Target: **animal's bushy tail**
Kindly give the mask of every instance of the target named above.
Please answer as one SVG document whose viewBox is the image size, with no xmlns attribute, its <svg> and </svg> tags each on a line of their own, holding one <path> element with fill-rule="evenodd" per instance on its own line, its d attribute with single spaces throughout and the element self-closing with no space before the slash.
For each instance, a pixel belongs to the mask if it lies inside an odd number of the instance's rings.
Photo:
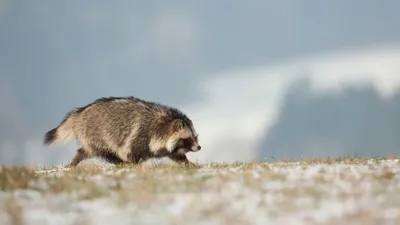
<svg viewBox="0 0 400 225">
<path fill-rule="evenodd" d="M 57 138 L 57 131 L 58 127 L 56 128 L 55 128 L 47 132 L 46 133 L 44 139 L 44 143 L 45 145 L 49 145 L 54 142 Z"/>
<path fill-rule="evenodd" d="M 71 139 L 75 137 L 74 131 L 73 129 L 76 118 L 76 112 L 72 111 L 72 112 L 68 113 L 62 122 L 56 127 L 45 133 L 44 138 L 44 142 L 42 142 L 46 145 L 49 145 L 56 141 L 61 140 L 66 141 Z"/>
</svg>

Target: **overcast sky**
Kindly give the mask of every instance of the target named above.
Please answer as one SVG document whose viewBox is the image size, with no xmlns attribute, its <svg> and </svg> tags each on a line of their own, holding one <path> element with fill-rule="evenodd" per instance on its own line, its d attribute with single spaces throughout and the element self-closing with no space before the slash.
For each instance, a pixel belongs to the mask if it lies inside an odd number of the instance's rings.
<svg viewBox="0 0 400 225">
<path fill-rule="evenodd" d="M 44 132 L 58 124 L 66 112 L 73 107 L 83 105 L 99 97 L 107 96 L 131 95 L 180 107 L 190 108 L 190 113 L 202 112 L 201 116 L 203 131 L 212 133 L 210 125 L 206 128 L 206 122 L 215 120 L 205 116 L 218 114 L 241 115 L 240 111 L 223 111 L 225 104 L 247 104 L 229 98 L 240 93 L 247 95 L 253 87 L 239 91 L 240 83 L 234 83 L 235 79 L 246 79 L 254 68 L 268 68 L 317 55 L 325 55 L 336 52 L 378 48 L 382 46 L 397 46 L 400 42 L 400 1 L 341 0 L 325 2 L 315 0 L 299 1 L 294 0 L 280 1 L 259 0 L 239 1 L 235 0 L 197 1 L 46 1 L 0 0 L 0 102 L 2 106 L 0 110 L 0 152 L 6 152 L 7 158 L 0 159 L 0 163 L 36 161 L 43 163 L 57 163 L 66 159 L 43 147 L 29 148 L 30 140 L 40 142 Z M 230 84 L 230 88 L 221 89 L 235 93 L 219 93 L 227 101 L 218 101 L 218 107 L 212 108 L 207 98 L 211 87 L 217 84 L 221 86 Z M 280 73 L 268 72 L 259 76 L 267 76 L 264 86 L 273 89 L 278 87 L 268 84 L 281 77 Z M 26 154 L 54 154 L 46 158 L 30 158 Z M 262 98 L 269 93 L 260 88 L 255 94 Z M 216 139 L 230 139 L 222 130 Z M 246 106 L 249 110 L 262 102 L 258 101 Z M 391 62 L 390 66 L 395 65 L 395 59 L 382 53 Z M 273 101 L 277 101 L 284 93 L 285 87 L 281 91 Z M 260 124 L 255 119 L 244 124 Z M 239 160 L 243 153 L 233 154 Z M 257 83 L 248 81 L 249 86 Z M 211 143 L 211 138 L 203 141 Z M 220 155 L 220 160 L 224 160 L 224 155 Z M 241 77 L 233 79 L 235 74 Z"/>
</svg>

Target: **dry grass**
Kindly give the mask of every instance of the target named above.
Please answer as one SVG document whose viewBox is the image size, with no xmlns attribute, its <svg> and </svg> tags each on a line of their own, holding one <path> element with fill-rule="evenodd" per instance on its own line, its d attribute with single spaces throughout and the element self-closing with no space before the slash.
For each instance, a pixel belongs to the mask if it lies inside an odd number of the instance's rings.
<svg viewBox="0 0 400 225">
<path fill-rule="evenodd" d="M 187 167 L 179 165 L 168 165 L 137 166 L 127 165 L 115 167 L 103 167 L 95 165 L 87 165 L 65 170 L 50 168 L 40 171 L 25 167 L 0 167 L 0 191 L 9 194 L 0 198 L 3 205 L 3 210 L 14 224 L 24 224 L 22 218 L 24 208 L 33 202 L 39 204 L 41 199 L 23 200 L 19 197 L 14 197 L 14 194 L 19 195 L 25 191 L 32 191 L 45 199 L 63 198 L 67 196 L 63 204 L 72 205 L 77 201 L 88 202 L 112 200 L 121 210 L 127 207 L 140 207 L 130 215 L 136 218 L 144 210 L 159 212 L 153 208 L 165 209 L 181 198 L 188 198 L 186 206 L 181 208 L 176 215 L 169 215 L 168 219 L 178 224 L 189 224 L 194 221 L 209 220 L 218 221 L 222 224 L 251 224 L 252 215 L 279 221 L 285 219 L 284 214 L 293 215 L 307 208 L 310 215 L 301 219 L 313 224 L 315 211 L 332 202 L 341 202 L 362 200 L 369 201 L 357 203 L 361 207 L 359 210 L 346 212 L 342 217 L 330 219 L 326 222 L 367 221 L 377 219 L 382 220 L 382 215 L 378 213 L 371 214 L 373 209 L 367 207 L 377 207 L 382 210 L 400 204 L 400 188 L 397 184 L 400 180 L 400 165 L 385 164 L 387 159 L 349 158 L 307 159 L 296 161 L 287 161 L 236 163 L 214 163 L 193 167 Z M 71 224 L 90 224 L 91 218 L 78 216 Z M 99 206 L 104 207 L 111 203 L 99 203 Z M 399 214 L 395 220 L 400 220 L 400 209 Z"/>
<path fill-rule="evenodd" d="M 384 159 L 352 158 L 329 158 L 325 159 L 306 159 L 298 161 L 292 161 L 286 160 L 271 162 L 227 163 L 211 163 L 197 167 L 189 167 L 173 164 L 156 164 L 149 166 L 128 165 L 106 168 L 96 165 L 90 165 L 80 166 L 63 171 L 58 168 L 42 168 L 43 173 L 37 173 L 35 169 L 20 166 L 16 167 L 0 167 L 0 190 L 7 191 L 28 189 L 53 194 L 66 193 L 70 194 L 78 190 L 87 190 L 87 192 L 83 191 L 77 196 L 88 199 L 109 195 L 113 191 L 119 192 L 124 190 L 130 193 L 138 193 L 143 196 L 151 193 L 164 192 L 162 193 L 175 192 L 194 191 L 202 189 L 210 179 L 217 179 L 221 183 L 237 180 L 238 178 L 237 173 L 241 174 L 240 178 L 244 185 L 252 186 L 257 185 L 259 181 L 263 180 L 284 181 L 286 177 L 285 173 L 270 168 L 285 168 L 295 165 L 305 169 L 312 165 L 331 164 L 350 165 L 354 164 L 359 165 L 367 165 L 369 160 L 377 164 Z M 387 167 L 383 167 L 382 173 L 372 175 L 375 179 L 388 180 L 392 179 L 397 175 Z M 214 174 L 202 174 L 200 178 L 193 179 L 193 177 L 200 169 L 206 169 L 213 172 Z M 315 181 L 320 182 L 329 182 L 324 175 L 325 171 L 321 168 L 320 175 L 315 177 Z M 101 186 L 97 185 L 96 177 L 104 177 L 108 180 L 107 184 Z M 257 174 L 261 179 L 254 179 L 254 170 L 262 171 Z M 135 176 L 134 181 L 126 182 L 131 175 Z M 343 179 L 346 174 L 342 173 L 340 175 Z M 179 183 L 174 183 L 178 176 Z M 213 175 L 218 173 L 217 177 Z M 171 187 L 171 183 L 175 184 Z"/>
<path fill-rule="evenodd" d="M 33 181 L 37 180 L 37 176 L 36 171 L 29 168 L 24 167 L 20 166 L 17 166 L 13 167 L 0 167 L 0 190 L 4 190 L 25 189 L 31 188 L 32 181 Z"/>
</svg>

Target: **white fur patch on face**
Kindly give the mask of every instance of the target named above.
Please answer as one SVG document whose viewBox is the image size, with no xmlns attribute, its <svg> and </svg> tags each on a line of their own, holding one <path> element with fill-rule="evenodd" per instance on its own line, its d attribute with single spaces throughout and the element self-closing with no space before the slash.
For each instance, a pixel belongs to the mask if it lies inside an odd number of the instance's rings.
<svg viewBox="0 0 400 225">
<path fill-rule="evenodd" d="M 168 139 L 166 147 L 169 152 L 171 152 L 174 148 L 178 139 L 174 138 L 169 138 L 171 139 Z"/>
<path fill-rule="evenodd" d="M 154 138 L 154 136 L 150 141 L 149 145 L 150 151 L 155 152 L 156 152 L 164 148 L 166 144 L 164 140 L 158 138 Z M 168 144 L 167 145 L 168 147 Z"/>
<path fill-rule="evenodd" d="M 175 147 L 178 140 L 180 139 L 184 139 L 188 138 L 192 136 L 192 133 L 189 131 L 191 130 L 183 129 L 180 131 L 176 132 L 173 136 L 169 138 L 166 144 L 166 147 L 169 152 L 173 151 Z"/>
<path fill-rule="evenodd" d="M 177 154 L 182 154 L 183 155 L 187 153 L 187 150 L 183 148 L 180 148 L 177 152 L 179 153 Z"/>
</svg>

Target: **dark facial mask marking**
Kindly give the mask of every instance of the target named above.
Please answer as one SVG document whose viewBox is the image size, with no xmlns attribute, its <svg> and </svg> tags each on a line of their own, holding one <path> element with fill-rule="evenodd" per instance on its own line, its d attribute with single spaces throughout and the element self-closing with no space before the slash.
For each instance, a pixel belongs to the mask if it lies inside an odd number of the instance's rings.
<svg viewBox="0 0 400 225">
<path fill-rule="evenodd" d="M 187 139 L 180 139 L 177 144 L 175 148 L 176 152 L 179 149 L 183 148 L 189 151 L 190 151 L 191 147 L 193 143 L 193 140 L 189 138 L 185 138 Z"/>
</svg>

